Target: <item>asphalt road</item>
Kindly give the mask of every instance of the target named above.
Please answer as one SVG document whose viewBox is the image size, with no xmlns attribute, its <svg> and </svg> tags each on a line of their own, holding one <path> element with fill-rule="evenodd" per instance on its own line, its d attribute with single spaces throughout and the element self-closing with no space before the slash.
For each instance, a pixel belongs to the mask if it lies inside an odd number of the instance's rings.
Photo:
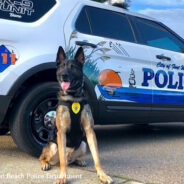
<svg viewBox="0 0 184 184">
<path fill-rule="evenodd" d="M 129 181 L 129 179 L 151 184 L 184 184 L 184 124 L 180 123 L 175 124 L 157 124 L 145 126 L 137 125 L 103 126 L 99 126 L 95 128 L 97 135 L 100 153 L 101 161 L 105 170 L 115 179 L 116 183 L 125 183 Z M 59 166 L 54 167 L 51 171 L 44 173 L 40 169 L 39 160 L 28 155 L 19 150 L 13 142 L 10 136 L 0 136 L 0 184 L 10 184 L 45 183 L 43 184 L 52 183 L 55 181 L 55 177 L 59 172 Z M 93 162 L 89 151 L 84 159 L 88 164 L 87 168 L 83 169 L 76 167 L 69 167 L 69 174 L 75 178 L 68 179 L 73 184 L 83 183 L 86 184 L 99 183 L 93 168 Z M 16 178 L 18 174 L 20 178 Z M 9 172 L 9 178 L 7 175 Z"/>
</svg>

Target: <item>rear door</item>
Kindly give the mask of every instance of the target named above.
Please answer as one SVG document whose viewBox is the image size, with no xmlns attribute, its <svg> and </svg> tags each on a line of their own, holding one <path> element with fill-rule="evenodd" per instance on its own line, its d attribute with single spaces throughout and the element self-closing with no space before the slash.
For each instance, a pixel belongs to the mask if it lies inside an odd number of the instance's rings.
<svg viewBox="0 0 184 184">
<path fill-rule="evenodd" d="M 93 85 L 99 102 L 99 112 L 100 118 L 104 118 L 106 123 L 111 122 L 140 122 L 144 121 L 147 122 L 150 110 L 151 110 L 152 96 L 152 85 L 150 81 L 149 86 L 149 90 L 142 86 L 145 71 L 144 68 L 151 68 L 150 57 L 149 52 L 147 52 L 145 46 L 137 44 L 133 29 L 126 14 L 97 7 L 87 6 L 79 7 L 71 14 L 71 18 L 77 15 L 77 19 L 74 22 L 74 26 L 72 32 L 68 32 L 70 25 L 69 20 L 65 27 L 66 42 L 68 46 L 67 51 L 69 57 L 73 57 L 76 47 L 75 43 L 76 41 L 92 43 L 97 46 L 94 48 L 88 46 L 84 46 L 85 50 L 86 64 L 85 62 L 84 71 L 85 75 L 89 78 Z"/>
<path fill-rule="evenodd" d="M 153 105 L 152 120 L 157 119 L 160 121 L 168 121 L 179 120 L 183 119 L 184 95 L 184 87 L 183 80 L 184 72 L 184 44 L 182 40 L 174 33 L 162 24 L 149 20 L 138 18 L 134 18 L 134 22 L 136 25 L 138 34 L 141 36 L 140 43 L 147 46 L 150 51 L 152 63 L 152 77 L 147 80 L 149 81 L 153 81 Z"/>
</svg>

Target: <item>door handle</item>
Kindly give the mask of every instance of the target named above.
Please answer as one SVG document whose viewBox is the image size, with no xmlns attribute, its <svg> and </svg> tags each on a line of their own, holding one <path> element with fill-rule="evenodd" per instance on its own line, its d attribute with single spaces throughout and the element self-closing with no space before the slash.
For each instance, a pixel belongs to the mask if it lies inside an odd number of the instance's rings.
<svg viewBox="0 0 184 184">
<path fill-rule="evenodd" d="M 163 55 L 156 55 L 156 58 L 162 60 L 172 61 L 171 60 L 171 58 Z"/>
<path fill-rule="evenodd" d="M 76 41 L 75 44 L 79 46 L 88 46 L 93 48 L 97 48 L 97 45 L 92 43 L 89 43 L 85 41 Z"/>
</svg>

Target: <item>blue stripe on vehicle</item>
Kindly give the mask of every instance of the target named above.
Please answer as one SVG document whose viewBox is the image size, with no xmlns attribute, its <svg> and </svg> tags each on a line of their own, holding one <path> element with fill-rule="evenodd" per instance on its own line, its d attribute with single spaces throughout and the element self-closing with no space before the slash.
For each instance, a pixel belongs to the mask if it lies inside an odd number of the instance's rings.
<svg viewBox="0 0 184 184">
<path fill-rule="evenodd" d="M 184 92 L 176 91 L 157 90 L 145 89 L 132 88 L 122 87 L 120 88 L 110 87 L 98 85 L 98 87 L 101 93 L 106 99 L 115 100 L 124 100 L 133 102 L 146 103 L 165 104 L 184 104 Z"/>
</svg>

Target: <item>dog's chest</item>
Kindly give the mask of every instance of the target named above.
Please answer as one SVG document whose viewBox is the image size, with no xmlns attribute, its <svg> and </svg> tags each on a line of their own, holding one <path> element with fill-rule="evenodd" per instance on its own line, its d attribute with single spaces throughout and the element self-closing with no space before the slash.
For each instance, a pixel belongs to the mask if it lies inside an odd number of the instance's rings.
<svg viewBox="0 0 184 184">
<path fill-rule="evenodd" d="M 67 140 L 67 147 L 69 147 L 77 149 L 80 145 L 82 141 L 84 138 L 84 134 L 83 129 L 81 125 L 81 113 L 84 107 L 87 103 L 87 101 L 78 102 L 74 102 L 68 101 L 62 102 L 60 101 L 58 105 L 63 105 L 68 107 L 70 116 L 70 127 L 67 132 L 66 134 Z"/>
</svg>

